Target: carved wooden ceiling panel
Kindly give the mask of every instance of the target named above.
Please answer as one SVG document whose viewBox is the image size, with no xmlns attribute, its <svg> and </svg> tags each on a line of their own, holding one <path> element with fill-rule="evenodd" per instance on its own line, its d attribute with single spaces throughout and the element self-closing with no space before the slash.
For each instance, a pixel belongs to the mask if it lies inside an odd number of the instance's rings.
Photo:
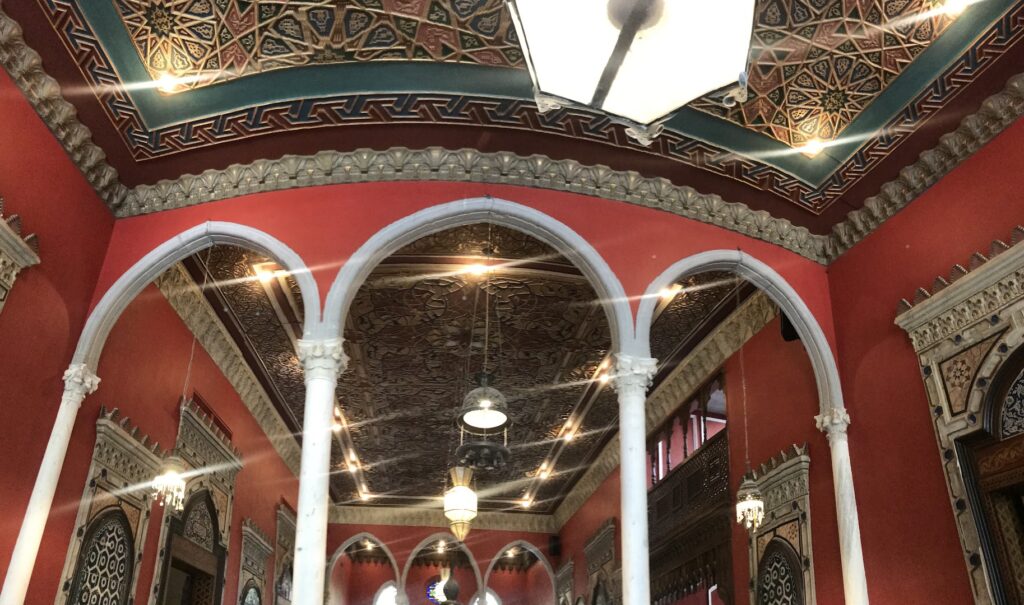
<svg viewBox="0 0 1024 605">
<path fill-rule="evenodd" d="M 481 510 L 520 510 L 517 505 L 530 485 L 534 513 L 552 513 L 614 432 L 618 417 L 615 393 L 595 379 L 612 342 L 607 320 L 593 287 L 569 261 L 545 244 L 512 230 L 474 224 L 428 236 L 404 248 L 377 267 L 356 295 L 343 333 L 350 366 L 338 381 L 338 403 L 347 421 L 346 448 L 335 447 L 332 492 L 337 501 L 360 504 L 352 474 L 345 472 L 347 447 L 356 451 L 361 469 L 359 476 L 374 497 L 367 505 L 436 506 L 459 441 L 454 415 L 483 365 L 485 308 L 489 308 L 488 370 L 496 375 L 495 385 L 508 397 L 512 423 L 508 436 L 513 460 L 501 471 L 476 474 Z M 293 342 L 301 333 L 301 294 L 292 279 L 259 280 L 254 268 L 268 260 L 259 254 L 226 245 L 196 255 L 187 263 L 197 283 L 203 280 L 200 263 L 208 263 L 211 284 L 205 292 L 292 430 L 299 432 L 305 389 Z M 724 274 L 705 274 L 686 279 L 686 290 L 666 305 L 654 323 L 654 351 L 669 357 L 728 299 L 735 283 Z M 476 275 L 464 269 L 481 260 L 489 249 L 495 268 L 489 275 Z M 584 418 L 572 441 L 559 438 L 569 418 Z M 541 463 L 556 459 L 554 474 L 545 481 L 534 481 Z"/>
</svg>

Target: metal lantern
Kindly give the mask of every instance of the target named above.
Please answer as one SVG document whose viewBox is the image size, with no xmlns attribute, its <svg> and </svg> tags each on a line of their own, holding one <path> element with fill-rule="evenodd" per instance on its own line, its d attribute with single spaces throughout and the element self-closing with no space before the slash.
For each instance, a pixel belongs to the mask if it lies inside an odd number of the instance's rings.
<svg viewBox="0 0 1024 605">
<path fill-rule="evenodd" d="M 751 477 L 747 477 L 742 482 L 737 492 L 736 499 L 736 517 L 737 523 L 744 525 L 747 531 L 755 532 L 763 521 L 765 513 L 765 506 L 763 497 L 756 483 Z"/>
<path fill-rule="evenodd" d="M 477 517 L 478 501 L 476 493 L 471 489 L 471 483 L 473 472 L 471 468 L 463 467 L 455 467 L 450 470 L 452 485 L 445 493 L 443 499 L 445 516 L 449 521 L 452 533 L 459 541 L 463 541 L 470 531 L 471 521 Z"/>
<path fill-rule="evenodd" d="M 162 466 L 161 474 L 154 478 L 151 484 L 155 498 L 159 501 L 162 506 L 178 511 L 183 511 L 186 482 L 184 478 L 185 468 L 184 461 L 178 456 L 172 454 L 166 458 Z"/>
</svg>

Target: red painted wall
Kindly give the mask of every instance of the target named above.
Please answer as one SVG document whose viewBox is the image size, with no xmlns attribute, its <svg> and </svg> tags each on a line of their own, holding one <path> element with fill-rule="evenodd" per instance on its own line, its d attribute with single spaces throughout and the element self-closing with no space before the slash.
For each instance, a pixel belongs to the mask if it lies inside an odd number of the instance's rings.
<svg viewBox="0 0 1024 605">
<path fill-rule="evenodd" d="M 819 412 L 816 384 L 808 355 L 801 341 L 785 342 L 781 336 L 781 320 L 776 318 L 750 340 L 742 349 L 744 372 L 740 371 L 739 353 L 734 355 L 725 363 L 731 493 L 735 494 L 745 470 L 742 376 L 745 376 L 747 397 L 746 403 L 751 465 L 756 467 L 792 445 L 807 443 L 811 460 L 810 472 L 811 526 L 813 545 L 815 583 L 818 603 L 843 603 L 843 592 L 830 455 L 826 438 L 815 426 L 813 418 Z M 749 574 L 747 547 L 748 533 L 738 525 L 734 525 L 732 546 L 734 583 L 737 604 L 747 602 Z"/>
<path fill-rule="evenodd" d="M 621 499 L 619 471 L 617 469 L 605 479 L 595 492 L 573 516 L 566 522 L 560 533 L 562 549 L 562 554 L 559 564 L 563 565 L 571 560 L 574 567 L 574 596 L 589 595 L 589 581 L 584 548 L 586 544 L 609 519 L 615 519 L 616 525 L 615 539 L 616 567 L 620 566 L 621 556 L 621 542 L 620 503 Z"/>
<path fill-rule="evenodd" d="M 898 602 L 912 594 L 919 602 L 966 603 L 972 600 L 964 561 L 945 484 L 923 384 L 908 337 L 893 322 L 898 300 L 912 297 L 916 287 L 929 287 L 937 275 L 947 276 L 953 263 L 965 264 L 974 251 L 986 252 L 992 239 L 1007 239 L 1013 226 L 1023 223 L 1021 192 L 1024 182 L 1024 121 L 1018 121 L 829 267 L 838 342 L 838 362 L 852 422 L 849 435 L 869 591 L 872 602 Z"/>
<path fill-rule="evenodd" d="M 174 445 L 179 419 L 178 405 L 193 337 L 154 285 L 149 287 L 129 306 L 113 329 L 97 373 L 101 378 L 100 389 L 85 400 L 79 413 L 28 597 L 27 603 L 51 603 L 62 582 L 61 573 L 95 442 L 95 423 L 101 405 L 118 408 L 165 449 Z M 237 475 L 223 603 L 236 602 L 241 549 L 241 522 L 250 517 L 273 540 L 276 530 L 276 506 L 282 498 L 295 505 L 297 484 L 295 478 L 279 458 L 255 420 L 204 350 L 198 345 L 190 383 L 231 430 L 233 445 L 242 453 L 243 468 Z M 136 603 L 146 603 L 151 589 L 163 512 L 155 506 L 150 522 L 137 586 Z M 34 473 L 22 473 L 15 485 L 23 485 L 34 480 Z M 268 577 L 264 594 L 272 594 L 273 579 Z M 273 570 L 273 556 L 267 566 Z"/>
<path fill-rule="evenodd" d="M 3 451 L 0 477 L 4 515 L 0 515 L 0 573 L 6 571 L 42 455 L 55 418 L 63 387 L 61 376 L 68 365 L 88 310 L 113 225 L 113 218 L 4 70 L 0 70 L 0 128 L 4 142 L 0 147 L 0 197 L 4 197 L 4 216 L 21 215 L 24 234 L 37 233 L 41 263 L 20 272 L 0 316 L 0 435 Z M 47 587 L 51 602 L 56 582 Z M 83 485 L 80 481 L 76 488 L 80 496 Z"/>
</svg>

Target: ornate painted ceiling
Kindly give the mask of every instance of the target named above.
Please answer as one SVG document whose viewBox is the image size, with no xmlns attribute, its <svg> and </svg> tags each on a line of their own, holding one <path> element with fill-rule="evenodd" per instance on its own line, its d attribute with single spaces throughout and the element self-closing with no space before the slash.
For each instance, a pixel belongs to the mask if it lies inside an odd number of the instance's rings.
<svg viewBox="0 0 1024 605">
<path fill-rule="evenodd" d="M 516 231 L 480 224 L 442 232 L 413 242 L 378 266 L 357 294 L 345 326 L 346 351 L 351 361 L 338 383 L 337 399 L 346 424 L 333 451 L 332 494 L 338 503 L 379 506 L 436 506 L 459 441 L 454 415 L 482 366 L 487 299 L 490 303 L 489 371 L 496 375 L 496 385 L 508 396 L 512 425 L 507 436 L 514 456 L 504 470 L 476 475 L 482 510 L 517 511 L 523 498 L 532 499 L 531 513 L 553 513 L 616 430 L 617 398 L 600 378 L 611 341 L 606 318 L 591 286 L 574 266 L 552 249 Z M 186 263 L 196 282 L 202 281 L 200 263 L 206 263 L 216 286 L 206 289 L 207 297 L 291 430 L 299 434 L 305 386 L 293 343 L 301 332 L 301 294 L 291 278 L 257 279 L 267 258 L 237 247 L 217 246 Z M 671 367 L 736 306 L 735 281 L 726 274 L 696 275 L 683 284 L 685 292 L 659 305 L 651 347 Z M 488 248 L 498 269 L 485 276 L 465 271 L 481 259 Z M 357 495 L 360 487 L 374 496 L 364 503 Z M 574 428 L 572 440 L 563 439 L 569 420 Z M 554 470 L 550 477 L 539 477 L 541 465 Z"/>
<path fill-rule="evenodd" d="M 957 17 L 944 12 L 944 0 L 759 0 L 751 56 L 749 100 L 729 110 L 704 97 L 679 112 L 652 146 L 644 148 L 625 137 L 623 127 L 591 112 L 570 108 L 538 113 L 515 33 L 502 0 L 94 0 L 26 0 L 2 8 L 23 27 L 25 41 L 41 53 L 45 69 L 54 75 L 127 187 L 291 153 L 310 154 L 323 150 L 446 147 L 545 155 L 657 176 L 763 210 L 823 234 L 949 131 L 1024 66 L 1024 0 L 981 0 L 968 4 Z M 815 138 L 829 145 L 814 158 L 801 153 L 801 146 Z M 176 77 L 169 93 L 160 90 L 168 76 Z"/>
</svg>

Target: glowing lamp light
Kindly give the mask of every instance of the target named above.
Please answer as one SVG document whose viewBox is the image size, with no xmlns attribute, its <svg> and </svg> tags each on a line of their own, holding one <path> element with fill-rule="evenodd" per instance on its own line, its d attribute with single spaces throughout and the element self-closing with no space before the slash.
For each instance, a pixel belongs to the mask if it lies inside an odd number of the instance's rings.
<svg viewBox="0 0 1024 605">
<path fill-rule="evenodd" d="M 500 431 L 506 427 L 510 421 L 507 411 L 506 399 L 500 391 L 485 384 L 470 391 L 463 400 L 463 406 L 459 414 L 458 421 L 463 428 L 471 433 L 486 434 Z"/>
<path fill-rule="evenodd" d="M 453 467 L 450 471 L 452 486 L 445 492 L 443 500 L 445 517 L 449 520 L 451 532 L 459 541 L 464 541 L 470 530 L 471 522 L 476 518 L 478 509 L 478 501 L 477 496 L 470 486 L 473 474 L 472 469 L 465 467 Z"/>
<path fill-rule="evenodd" d="M 799 147 L 798 148 L 799 151 L 806 156 L 813 158 L 822 152 L 826 146 L 822 140 L 817 138 L 812 138 Z"/>
<path fill-rule="evenodd" d="M 971 0 L 946 0 L 942 6 L 942 12 L 953 17 L 959 16 L 973 1 Z"/>
<path fill-rule="evenodd" d="M 473 276 L 480 277 L 485 276 L 493 270 L 490 266 L 480 263 L 475 263 L 467 266 L 464 270 L 464 272 Z"/>
<path fill-rule="evenodd" d="M 171 455 L 166 458 L 162 467 L 162 472 L 152 482 L 153 495 L 162 506 L 178 511 L 183 510 L 186 483 L 184 478 L 185 466 L 183 461 L 178 455 Z"/>
<path fill-rule="evenodd" d="M 745 527 L 748 531 L 755 532 L 763 521 L 765 512 L 765 506 L 762 494 L 753 480 L 748 477 L 741 483 L 736 496 L 736 516 L 737 522 Z"/>
<path fill-rule="evenodd" d="M 527 509 L 531 507 L 533 503 L 532 499 L 528 497 L 527 498 L 523 498 L 519 503 L 522 508 Z"/>
<path fill-rule="evenodd" d="M 661 130 L 658 124 L 685 104 L 712 91 L 745 80 L 754 19 L 755 0 L 718 0 L 714 2 L 689 2 L 655 0 L 506 0 L 521 42 L 541 111 L 574 104 L 607 113 L 630 126 L 626 132 L 645 145 Z M 745 88 L 740 87 L 732 101 L 745 100 Z M 671 70 L 666 69 L 665 57 L 678 57 Z"/>
</svg>

